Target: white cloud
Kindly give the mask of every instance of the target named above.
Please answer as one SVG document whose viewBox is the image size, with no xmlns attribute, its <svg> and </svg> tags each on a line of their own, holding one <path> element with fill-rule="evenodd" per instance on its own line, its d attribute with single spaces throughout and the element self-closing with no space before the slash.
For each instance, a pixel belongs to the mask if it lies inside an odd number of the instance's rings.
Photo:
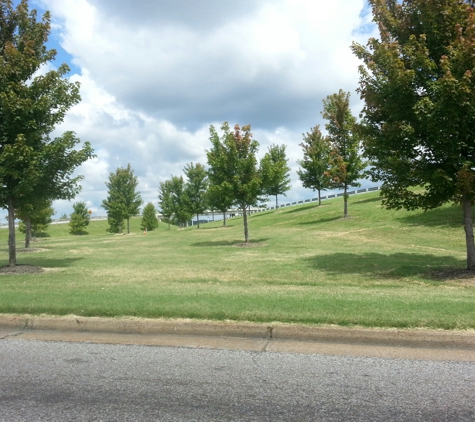
<svg viewBox="0 0 475 422">
<path fill-rule="evenodd" d="M 107 0 L 36 0 L 52 12 L 56 32 L 60 32 L 61 44 L 81 72 L 71 78 L 81 83 L 82 102 L 73 108 L 58 131 L 75 130 L 82 141 L 90 141 L 98 156 L 78 169 L 78 174 L 84 174 L 83 191 L 76 200 L 86 200 L 94 212 L 101 212 L 100 204 L 106 195 L 105 182 L 109 173 L 130 163 L 139 179 L 143 200 L 156 203 L 159 183 L 174 174 L 180 174 L 187 162 L 206 162 L 205 151 L 209 146 L 209 124 L 219 125 L 224 121 L 243 124 L 251 123 L 255 137 L 261 144 L 261 156 L 271 143 L 285 144 L 292 169 L 293 190 L 288 198 L 310 197 L 313 193 L 303 191 L 296 175 L 297 161 L 301 156 L 302 133 L 321 122 L 322 99 L 340 89 L 351 91 L 353 111 L 356 115 L 362 106 L 356 93 L 358 64 L 349 47 L 353 40 L 364 43 L 369 36 L 358 29 L 367 28 L 370 16 L 360 16 L 366 0 L 335 0 L 331 1 L 297 0 L 203 0 L 199 2 L 158 0 L 151 1 Z M 69 213 L 70 204 L 59 202 L 56 206 Z"/>
</svg>

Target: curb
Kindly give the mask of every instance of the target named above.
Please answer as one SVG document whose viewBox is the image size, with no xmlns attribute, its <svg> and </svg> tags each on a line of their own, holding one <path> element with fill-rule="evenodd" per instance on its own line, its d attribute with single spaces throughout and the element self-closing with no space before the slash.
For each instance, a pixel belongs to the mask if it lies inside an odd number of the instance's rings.
<svg viewBox="0 0 475 422">
<path fill-rule="evenodd" d="M 168 335 L 239 338 L 244 339 L 289 340 L 301 342 L 336 343 L 350 345 L 366 345 L 411 348 L 448 349 L 475 350 L 475 330 L 465 331 L 455 331 L 412 329 L 385 329 L 349 328 L 334 326 L 308 326 L 276 323 L 266 324 L 235 322 L 198 321 L 181 319 L 173 320 L 144 319 L 140 318 L 118 318 L 84 317 L 71 315 L 62 317 L 47 316 L 9 315 L 0 315 L 0 328 L 22 332 L 29 331 L 50 331 L 92 333 L 151 335 Z"/>
</svg>

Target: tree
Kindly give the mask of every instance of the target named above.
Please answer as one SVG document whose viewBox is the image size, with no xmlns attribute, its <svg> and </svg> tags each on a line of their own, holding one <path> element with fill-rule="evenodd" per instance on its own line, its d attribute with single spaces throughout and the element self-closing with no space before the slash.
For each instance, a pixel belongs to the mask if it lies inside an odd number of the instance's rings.
<svg viewBox="0 0 475 422">
<path fill-rule="evenodd" d="M 72 132 L 67 132 L 62 136 L 51 140 L 49 136 L 57 124 L 62 122 L 67 111 L 80 100 L 78 83 L 74 83 L 65 78 L 70 68 L 63 64 L 59 68 L 42 75 L 38 74 L 39 69 L 53 60 L 56 54 L 55 50 L 47 50 L 46 45 L 50 29 L 50 16 L 48 12 L 44 14 L 41 21 L 37 21 L 36 10 L 29 12 L 27 0 L 21 0 L 15 9 L 10 0 L 0 0 L 0 181 L 2 188 L 0 192 L 0 206 L 8 210 L 9 232 L 9 266 L 16 266 L 16 245 L 14 219 L 15 211 L 26 208 L 39 199 L 72 199 L 80 189 L 81 176 L 72 177 L 72 173 L 77 166 L 93 156 L 93 151 L 89 144 L 85 143 L 82 148 L 76 148 L 79 141 Z"/>
<path fill-rule="evenodd" d="M 285 192 L 290 190 L 291 183 L 289 175 L 290 169 L 287 164 L 288 160 L 286 156 L 286 145 L 280 145 L 272 144 L 262 159 L 260 164 L 263 192 L 264 195 L 275 196 L 275 208 L 278 209 L 278 195 L 282 195 L 286 196 Z"/>
<path fill-rule="evenodd" d="M 206 211 L 208 205 L 206 191 L 207 193 L 208 183 L 207 173 L 204 166 L 198 163 L 195 165 L 191 163 L 185 166 L 184 171 L 187 178 L 185 189 L 188 202 L 189 212 L 197 216 L 197 228 L 199 228 L 199 215 Z"/>
<path fill-rule="evenodd" d="M 172 175 L 169 186 L 170 192 L 170 196 L 171 208 L 173 212 L 173 217 L 176 223 L 181 227 L 187 226 L 188 222 L 191 218 L 193 214 L 190 210 L 190 202 L 185 188 L 185 184 L 184 180 L 182 176 L 174 176 Z"/>
<path fill-rule="evenodd" d="M 152 231 L 157 228 L 159 223 L 156 214 L 156 210 L 153 204 L 154 203 L 148 202 L 150 203 L 147 203 L 143 210 L 141 225 L 141 229 L 143 230 Z"/>
<path fill-rule="evenodd" d="M 382 182 L 383 205 L 388 208 L 413 210 L 419 208 L 430 210 L 448 202 L 461 204 L 463 209 L 467 259 L 467 269 L 475 270 L 475 252 L 472 219 L 472 207 L 475 196 L 475 45 L 475 3 L 471 1 L 439 1 L 405 0 L 401 2 L 370 0 L 374 21 L 379 25 L 380 39 L 369 39 L 367 47 L 353 43 L 352 50 L 363 62 L 359 69 L 360 77 L 359 93 L 365 102 L 362 132 L 365 138 L 364 150 L 372 165 L 371 178 Z"/>
<path fill-rule="evenodd" d="M 210 168 L 209 177 L 215 190 L 218 183 L 220 184 L 219 189 L 222 193 L 224 198 L 232 198 L 234 203 L 242 210 L 245 242 L 249 242 L 247 210 L 248 206 L 256 204 L 262 191 L 262 182 L 260 173 L 258 169 L 256 155 L 259 143 L 252 139 L 250 124 L 241 128 L 236 124 L 232 133 L 226 121 L 221 128 L 223 133 L 220 138 L 214 127 L 210 125 L 210 140 L 213 147 L 207 152 L 208 164 Z"/>
<path fill-rule="evenodd" d="M 108 189 L 108 198 L 102 202 L 102 207 L 105 208 L 110 218 L 110 231 L 122 233 L 122 225 L 124 220 L 127 220 L 127 232 L 130 233 L 130 217 L 137 215 L 142 203 L 140 192 L 136 192 L 138 181 L 131 168 L 129 163 L 126 168 L 117 168 L 115 172 L 111 172 L 109 176 L 109 182 L 105 182 Z"/>
<path fill-rule="evenodd" d="M 164 182 L 160 182 L 158 199 L 159 197 L 159 208 L 161 213 L 168 221 L 168 229 L 170 229 L 170 224 L 174 211 L 172 197 L 172 191 L 171 180 L 167 180 Z"/>
<path fill-rule="evenodd" d="M 207 202 L 211 210 L 215 210 L 220 211 L 223 215 L 223 227 L 226 227 L 226 215 L 227 211 L 231 208 L 234 202 L 228 191 L 220 184 L 216 183 L 216 181 L 211 181 L 206 194 L 207 198 Z"/>
<path fill-rule="evenodd" d="M 70 233 L 76 235 L 81 234 L 85 234 L 84 229 L 89 225 L 90 221 L 90 215 L 88 211 L 87 206 L 85 202 L 77 202 L 73 204 L 73 213 L 70 214 L 70 223 L 69 221 L 70 229 Z"/>
<path fill-rule="evenodd" d="M 44 200 L 41 202 L 37 202 L 34 208 L 28 208 L 23 214 L 22 211 L 18 211 L 17 215 L 21 220 L 19 224 L 19 231 L 25 234 L 25 248 L 30 248 L 30 242 L 33 237 L 37 237 L 45 233 L 49 225 L 52 221 L 52 217 L 55 212 L 52 206 L 52 200 Z"/>
<path fill-rule="evenodd" d="M 330 182 L 329 172 L 330 168 L 330 156 L 331 146 L 328 137 L 323 136 L 318 125 L 313 128 L 310 133 L 303 134 L 303 141 L 300 145 L 303 150 L 303 159 L 297 161 L 301 168 L 297 172 L 299 178 L 302 182 L 303 187 L 312 189 L 318 191 L 318 205 L 321 206 L 321 191 L 330 188 Z"/>
<path fill-rule="evenodd" d="M 324 105 L 322 115 L 325 119 L 329 120 L 325 127 L 328 132 L 328 138 L 331 146 L 330 157 L 330 167 L 328 171 L 328 175 L 330 179 L 330 186 L 334 188 L 343 189 L 344 207 L 344 217 L 348 217 L 348 196 L 347 191 L 349 186 L 357 187 L 361 185 L 357 181 L 364 176 L 363 170 L 365 166 L 359 154 L 360 144 L 360 140 L 358 135 L 356 119 L 351 113 L 349 105 L 349 100 L 350 94 L 341 90 L 337 93 L 329 96 L 323 101 Z"/>
</svg>

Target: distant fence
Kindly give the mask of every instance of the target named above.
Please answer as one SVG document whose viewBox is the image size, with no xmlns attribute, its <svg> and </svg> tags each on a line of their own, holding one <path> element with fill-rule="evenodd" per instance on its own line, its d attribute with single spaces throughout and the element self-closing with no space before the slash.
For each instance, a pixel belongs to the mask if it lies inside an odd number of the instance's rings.
<svg viewBox="0 0 475 422">
<path fill-rule="evenodd" d="M 282 204 L 277 207 L 278 208 L 280 208 L 298 205 L 306 203 L 314 202 L 318 201 L 318 197 L 314 198 L 303 200 Z M 370 192 L 381 190 L 379 186 L 374 187 L 366 188 L 356 190 L 348 191 L 347 194 L 352 195 Z M 324 196 L 321 196 L 321 201 L 338 197 L 343 197 L 344 193 L 338 193 L 336 194 L 332 194 Z M 257 212 L 271 210 L 277 209 L 274 205 L 273 207 L 269 207 L 255 211 L 253 212 Z"/>
</svg>

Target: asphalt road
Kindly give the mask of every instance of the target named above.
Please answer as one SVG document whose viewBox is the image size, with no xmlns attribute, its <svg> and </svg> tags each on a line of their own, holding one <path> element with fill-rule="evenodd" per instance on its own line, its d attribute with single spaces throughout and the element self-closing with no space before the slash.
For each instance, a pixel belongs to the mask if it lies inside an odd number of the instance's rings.
<svg viewBox="0 0 475 422">
<path fill-rule="evenodd" d="M 350 357 L 303 354 L 121 345 L 33 341 L 11 339 L 0 341 L 0 421 L 321 421 L 475 421 L 475 362 L 461 362 Z"/>
</svg>

